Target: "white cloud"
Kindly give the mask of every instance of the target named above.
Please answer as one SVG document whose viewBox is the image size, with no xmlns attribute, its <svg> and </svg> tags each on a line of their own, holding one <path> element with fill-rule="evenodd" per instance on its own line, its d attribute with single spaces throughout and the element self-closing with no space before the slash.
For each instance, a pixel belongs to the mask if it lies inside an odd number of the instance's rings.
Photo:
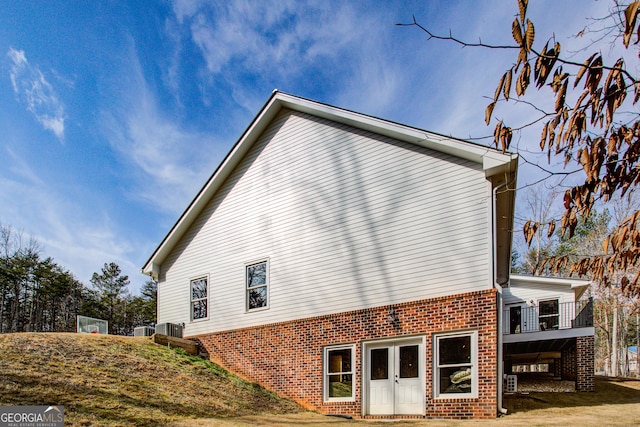
<svg viewBox="0 0 640 427">
<path fill-rule="evenodd" d="M 218 151 L 213 137 L 199 132 L 190 132 L 181 128 L 180 124 L 160 108 L 158 101 L 145 80 L 133 46 L 129 54 L 127 67 L 129 80 L 122 82 L 120 89 L 119 105 L 110 106 L 102 112 L 102 129 L 110 143 L 122 161 L 134 167 L 129 169 L 127 180 L 131 182 L 133 197 L 149 201 L 159 210 L 173 214 L 181 213 L 196 192 L 212 172 L 221 157 Z"/>
<path fill-rule="evenodd" d="M 318 3 L 311 6 L 291 1 L 268 3 L 240 1 L 218 3 L 214 5 L 187 1 L 179 1 L 174 4 L 174 12 L 179 22 L 189 22 L 192 38 L 201 51 L 210 73 L 219 73 L 232 63 L 238 62 L 244 67 L 257 73 L 265 69 L 276 69 L 285 75 L 295 74 L 303 67 L 321 56 L 328 58 L 338 58 L 342 55 L 344 47 L 356 40 L 360 29 L 350 24 L 353 12 L 348 4 L 332 4 Z"/>
<path fill-rule="evenodd" d="M 32 113 L 38 122 L 42 125 L 44 129 L 51 131 L 61 142 L 64 140 L 65 118 L 64 106 L 58 97 L 54 89 L 37 66 L 30 65 L 26 57 L 24 51 L 10 48 L 7 54 L 11 62 L 10 77 L 15 95 L 19 102 L 23 103 L 28 111 Z"/>
</svg>

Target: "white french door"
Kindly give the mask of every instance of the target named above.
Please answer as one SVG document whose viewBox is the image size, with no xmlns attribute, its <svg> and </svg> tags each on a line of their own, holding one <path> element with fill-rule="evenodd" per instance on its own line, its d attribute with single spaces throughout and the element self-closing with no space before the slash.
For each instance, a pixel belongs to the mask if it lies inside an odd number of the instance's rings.
<svg viewBox="0 0 640 427">
<path fill-rule="evenodd" d="M 424 413 L 425 407 L 425 392 L 424 387 L 425 381 L 424 342 L 422 338 L 398 341 L 389 341 L 377 343 L 369 343 L 366 347 L 365 383 L 367 400 L 366 407 L 366 413 L 372 415 L 419 415 Z"/>
</svg>

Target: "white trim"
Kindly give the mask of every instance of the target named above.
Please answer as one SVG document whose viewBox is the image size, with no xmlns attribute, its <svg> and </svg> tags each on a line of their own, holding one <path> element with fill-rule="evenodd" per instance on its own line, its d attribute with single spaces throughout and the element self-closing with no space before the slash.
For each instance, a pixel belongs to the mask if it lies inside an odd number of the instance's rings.
<svg viewBox="0 0 640 427">
<path fill-rule="evenodd" d="M 244 285 L 245 313 L 251 313 L 266 310 L 270 308 L 270 257 L 265 257 L 244 264 Z M 263 284 L 249 288 L 247 285 L 247 268 L 254 265 L 262 264 L 263 262 L 265 265 L 265 284 Z M 265 286 L 266 290 L 266 305 L 262 307 L 249 308 L 249 290 L 252 289 L 260 288 Z"/>
<path fill-rule="evenodd" d="M 355 393 L 355 389 L 356 377 L 355 373 L 356 361 L 355 343 L 351 344 L 345 344 L 325 346 L 323 350 L 323 373 L 322 377 L 323 387 L 323 403 L 344 402 L 352 402 L 356 400 Z M 328 378 L 329 374 L 329 363 L 328 356 L 330 351 L 344 350 L 347 349 L 351 351 L 351 371 L 341 371 L 341 374 L 352 375 L 352 397 L 343 397 L 339 398 L 333 397 L 329 397 L 329 383 Z"/>
<path fill-rule="evenodd" d="M 369 399 L 369 389 L 368 385 L 369 377 L 369 367 L 368 350 L 373 348 L 382 347 L 387 347 L 391 345 L 401 345 L 416 342 L 419 346 L 419 372 L 422 383 L 422 388 L 421 393 L 423 397 L 422 416 L 426 415 L 426 371 L 427 367 L 426 352 L 426 335 L 416 335 L 379 339 L 372 339 L 361 342 L 361 373 L 360 377 L 361 381 L 361 415 L 364 416 L 368 415 L 367 410 Z"/>
<path fill-rule="evenodd" d="M 191 323 L 205 321 L 210 318 L 210 312 L 211 308 L 210 303 L 210 286 L 211 286 L 209 274 L 200 275 L 194 276 L 189 279 L 189 285 L 188 289 L 189 293 L 189 318 Z M 206 279 L 206 297 L 194 300 L 192 297 L 192 282 L 202 279 Z M 205 299 L 206 305 L 206 316 L 202 318 L 194 319 L 193 316 L 193 303 L 196 301 L 201 301 Z"/>
<path fill-rule="evenodd" d="M 534 283 L 563 286 L 569 286 L 573 289 L 577 288 L 586 287 L 590 285 L 592 281 L 581 279 L 552 277 L 534 276 L 519 275 L 511 274 L 510 277 L 510 282 L 514 282 L 519 284 Z"/>
<path fill-rule="evenodd" d="M 479 350 L 478 345 L 478 330 L 465 330 L 462 331 L 437 333 L 433 335 L 433 395 L 434 399 L 453 399 L 478 398 L 478 354 Z M 443 339 L 459 337 L 465 336 L 471 336 L 471 350 L 471 373 L 472 377 L 471 382 L 471 391 L 468 393 L 439 393 L 440 381 L 439 349 L 439 341 Z M 458 365 L 445 365 L 441 367 L 453 367 Z"/>
</svg>

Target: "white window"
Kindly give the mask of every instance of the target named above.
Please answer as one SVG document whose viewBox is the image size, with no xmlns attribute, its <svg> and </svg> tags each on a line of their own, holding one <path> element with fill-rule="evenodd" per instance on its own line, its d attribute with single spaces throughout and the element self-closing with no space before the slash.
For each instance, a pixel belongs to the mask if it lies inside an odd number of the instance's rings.
<svg viewBox="0 0 640 427">
<path fill-rule="evenodd" d="M 355 348 L 353 344 L 344 346 L 326 347 L 324 351 L 324 401 L 354 401 L 354 380 Z"/>
<path fill-rule="evenodd" d="M 268 260 L 248 264 L 245 269 L 246 293 L 246 306 L 248 311 L 268 307 L 268 287 L 269 283 Z"/>
<path fill-rule="evenodd" d="M 434 345 L 434 391 L 435 397 L 477 397 L 478 384 L 477 361 L 477 331 L 466 331 L 468 332 L 451 333 L 436 335 Z"/>
<path fill-rule="evenodd" d="M 559 299 L 552 299 L 554 300 L 538 301 L 539 315 L 539 327 L 541 331 L 557 329 L 559 328 Z"/>
<path fill-rule="evenodd" d="M 208 318 L 208 277 L 201 277 L 196 279 L 192 279 L 190 283 L 191 320 L 199 320 Z"/>
</svg>

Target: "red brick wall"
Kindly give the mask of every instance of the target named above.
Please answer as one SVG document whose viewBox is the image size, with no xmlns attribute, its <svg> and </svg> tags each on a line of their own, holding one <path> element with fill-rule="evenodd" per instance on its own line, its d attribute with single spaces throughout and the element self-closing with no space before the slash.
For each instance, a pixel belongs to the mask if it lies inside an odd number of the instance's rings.
<svg viewBox="0 0 640 427">
<path fill-rule="evenodd" d="M 582 336 L 576 338 L 576 391 L 585 392 L 591 392 L 595 391 L 594 366 L 594 336 Z"/>
<path fill-rule="evenodd" d="M 497 339 L 496 312 L 497 302 L 495 289 L 393 305 L 400 321 L 393 326 L 387 319 L 391 306 L 387 306 L 303 319 L 191 337 L 198 339 L 213 361 L 242 376 L 318 412 L 361 416 L 361 341 L 418 334 L 426 336 L 426 417 L 457 418 L 495 418 L 497 411 Z M 465 329 L 478 330 L 478 398 L 452 399 L 433 399 L 432 345 L 434 334 Z M 354 402 L 323 403 L 323 348 L 328 345 L 355 344 L 355 360 L 353 384 L 356 398 Z"/>
</svg>

